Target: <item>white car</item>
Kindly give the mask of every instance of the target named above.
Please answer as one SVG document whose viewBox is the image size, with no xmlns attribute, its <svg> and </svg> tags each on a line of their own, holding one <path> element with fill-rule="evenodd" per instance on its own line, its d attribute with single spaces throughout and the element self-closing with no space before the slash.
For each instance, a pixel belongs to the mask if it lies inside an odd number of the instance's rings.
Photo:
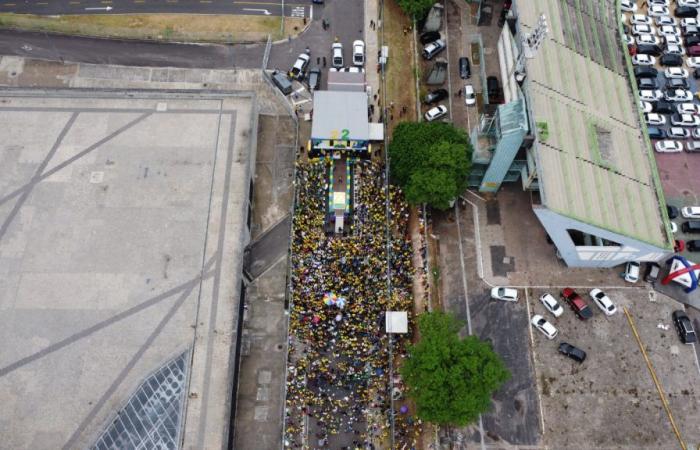
<svg viewBox="0 0 700 450">
<path fill-rule="evenodd" d="M 361 40 L 355 40 L 353 43 L 353 64 L 357 66 L 363 66 L 365 61 L 365 43 Z"/>
<path fill-rule="evenodd" d="M 693 103 L 681 103 L 677 105 L 676 106 L 677 110 L 679 114 L 700 114 L 700 105 Z"/>
<path fill-rule="evenodd" d="M 632 14 L 629 19 L 629 23 L 632 25 L 652 25 L 652 18 L 647 16 L 648 15 L 640 14 Z"/>
<path fill-rule="evenodd" d="M 648 15 L 652 17 L 667 16 L 669 15 L 669 10 L 668 6 L 658 5 L 650 5 L 648 9 Z"/>
<path fill-rule="evenodd" d="M 700 0 L 677 0 L 677 6 L 684 7 L 688 6 L 686 7 L 700 8 Z"/>
<path fill-rule="evenodd" d="M 632 35 L 647 34 L 656 34 L 656 30 L 655 27 L 649 25 L 641 24 L 639 25 L 633 25 L 632 28 Z"/>
<path fill-rule="evenodd" d="M 685 55 L 685 50 L 682 46 L 674 44 L 667 44 L 665 50 L 664 49 L 664 54 L 681 55 L 679 56 Z M 666 35 L 667 38 L 673 36 L 674 38 L 678 36 L 670 35 Z"/>
<path fill-rule="evenodd" d="M 635 44 L 635 40 L 633 37 L 626 34 L 623 37 L 623 39 L 626 45 L 629 46 L 633 45 Z"/>
<path fill-rule="evenodd" d="M 660 38 L 654 35 L 650 34 L 641 34 L 637 36 L 635 40 L 638 45 L 648 44 L 651 45 L 659 45 L 661 42 Z"/>
<path fill-rule="evenodd" d="M 670 222 L 671 226 L 671 230 L 673 234 L 677 233 L 678 229 L 678 227 L 676 223 L 674 222 Z"/>
<path fill-rule="evenodd" d="M 675 18 L 668 16 L 658 16 L 660 17 L 656 17 L 654 21 L 656 26 L 669 25 L 677 25 L 677 22 Z"/>
<path fill-rule="evenodd" d="M 639 279 L 640 270 L 640 266 L 639 262 L 633 261 L 629 261 L 631 262 L 626 263 L 625 270 L 623 277 L 626 282 L 632 283 L 636 283 Z"/>
<path fill-rule="evenodd" d="M 550 293 L 544 293 L 540 298 L 541 302 L 546 309 L 556 317 L 562 316 L 563 312 L 563 308 Z"/>
<path fill-rule="evenodd" d="M 696 116 L 692 114 L 680 114 L 678 115 L 671 115 L 671 121 L 672 125 L 677 126 L 684 126 L 688 127 L 690 126 L 695 127 L 700 126 L 700 117 Z"/>
<path fill-rule="evenodd" d="M 687 57 L 685 61 L 689 68 L 700 68 L 700 57 L 694 56 L 692 57 Z"/>
<path fill-rule="evenodd" d="M 470 84 L 464 86 L 464 94 L 465 102 L 467 106 L 472 106 L 476 104 L 476 100 L 475 93 L 473 86 Z"/>
<path fill-rule="evenodd" d="M 682 18 L 680 22 L 680 23 L 682 27 L 695 26 L 697 27 L 700 26 L 700 20 L 699 22 L 697 18 Z"/>
<path fill-rule="evenodd" d="M 693 130 L 692 129 L 692 134 L 693 138 L 698 139 L 700 139 L 700 128 L 698 128 Z"/>
<path fill-rule="evenodd" d="M 549 339 L 553 339 L 557 336 L 558 332 L 556 328 L 540 315 L 534 315 L 532 318 L 531 323 L 534 327 L 540 331 Z"/>
<path fill-rule="evenodd" d="M 700 219 L 700 206 L 688 206 L 690 207 L 685 207 L 681 208 L 681 213 L 684 218 L 693 219 Z"/>
<path fill-rule="evenodd" d="M 507 287 L 500 287 L 498 286 L 491 289 L 491 298 L 497 300 L 507 301 L 512 302 L 517 302 L 518 298 L 518 292 L 516 289 Z"/>
<path fill-rule="evenodd" d="M 690 131 L 684 128 L 678 127 L 669 127 L 667 130 L 667 137 L 670 139 L 688 139 L 690 136 Z"/>
<path fill-rule="evenodd" d="M 653 104 L 647 101 L 640 100 L 639 103 L 639 107 L 642 111 L 644 113 L 648 113 L 652 112 L 653 108 Z"/>
<path fill-rule="evenodd" d="M 651 5 L 657 5 L 670 6 L 670 0 L 648 0 L 648 4 Z"/>
<path fill-rule="evenodd" d="M 693 102 L 693 96 L 692 92 L 684 89 L 671 89 L 667 90 L 664 96 L 667 101 L 678 102 Z"/>
<path fill-rule="evenodd" d="M 688 78 L 689 72 L 685 69 L 678 67 L 671 67 L 664 70 L 664 76 L 669 79 L 673 79 Z"/>
<path fill-rule="evenodd" d="M 656 57 L 645 54 L 637 54 L 632 57 L 632 64 L 640 66 L 654 66 L 656 63 Z"/>
<path fill-rule="evenodd" d="M 596 305 L 608 316 L 614 315 L 617 310 L 614 304 L 604 292 L 599 289 L 595 288 L 590 291 L 590 295 Z"/>
<path fill-rule="evenodd" d="M 661 90 L 640 90 L 639 93 L 640 99 L 645 101 L 654 102 L 659 100 L 663 98 L 663 94 Z"/>
<path fill-rule="evenodd" d="M 645 114 L 645 119 L 648 125 L 654 126 L 665 125 L 666 123 L 666 119 L 663 115 L 655 113 L 649 113 Z"/>
<path fill-rule="evenodd" d="M 668 35 L 668 34 L 681 36 L 681 33 L 679 29 L 679 28 L 673 25 L 664 25 L 658 28 L 658 34 L 661 35 Z"/>
<path fill-rule="evenodd" d="M 633 13 L 637 11 L 638 7 L 635 0 L 621 0 L 621 10 L 625 12 L 631 12 Z"/>
<path fill-rule="evenodd" d="M 424 116 L 426 121 L 430 122 L 439 119 L 443 117 L 447 114 L 447 107 L 444 105 L 439 105 L 427 111 Z"/>
<path fill-rule="evenodd" d="M 336 42 L 332 44 L 332 66 L 338 68 L 343 67 L 344 63 L 343 52 L 343 48 L 342 43 Z"/>
<path fill-rule="evenodd" d="M 669 140 L 664 140 L 656 142 L 655 146 L 655 150 L 660 153 L 677 153 L 683 151 L 683 146 L 681 142 Z"/>
<path fill-rule="evenodd" d="M 664 39 L 666 46 L 671 45 L 682 46 L 683 44 L 680 36 L 671 34 L 666 34 L 668 35 L 664 35 Z"/>
</svg>

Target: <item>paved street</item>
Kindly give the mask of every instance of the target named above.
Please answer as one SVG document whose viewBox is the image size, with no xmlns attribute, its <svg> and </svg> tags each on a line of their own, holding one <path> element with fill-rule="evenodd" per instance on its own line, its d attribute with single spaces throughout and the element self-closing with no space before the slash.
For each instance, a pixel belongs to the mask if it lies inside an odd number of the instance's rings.
<svg viewBox="0 0 700 450">
<path fill-rule="evenodd" d="M 34 0 L 23 1 L 11 0 L 2 0 L 0 4 L 0 12 L 17 13 L 28 13 L 40 15 L 75 14 L 131 14 L 154 13 L 181 13 L 214 14 L 271 15 L 280 16 L 284 7 L 284 15 L 290 17 L 311 17 L 311 0 L 295 0 L 288 2 L 280 0 L 256 0 L 234 1 L 212 0 L 131 0 L 116 2 L 109 0 L 60 0 L 56 1 Z"/>
</svg>

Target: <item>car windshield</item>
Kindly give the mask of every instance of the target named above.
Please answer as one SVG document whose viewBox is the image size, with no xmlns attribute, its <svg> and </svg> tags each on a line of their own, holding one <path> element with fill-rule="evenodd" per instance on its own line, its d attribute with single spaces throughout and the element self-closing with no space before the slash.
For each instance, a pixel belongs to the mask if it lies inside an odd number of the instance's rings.
<svg viewBox="0 0 700 450">
<path fill-rule="evenodd" d="M 547 321 L 543 318 L 542 318 L 537 321 L 537 323 L 538 325 L 543 326 L 546 322 Z"/>
</svg>

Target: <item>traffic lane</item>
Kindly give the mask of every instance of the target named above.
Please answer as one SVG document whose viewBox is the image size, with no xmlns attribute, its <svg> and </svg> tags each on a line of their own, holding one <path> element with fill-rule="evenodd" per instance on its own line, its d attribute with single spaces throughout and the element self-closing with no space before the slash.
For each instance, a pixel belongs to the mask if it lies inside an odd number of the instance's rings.
<svg viewBox="0 0 700 450">
<path fill-rule="evenodd" d="M 322 69 L 330 68 L 331 45 L 337 36 L 339 42 L 343 43 L 346 66 L 350 65 L 352 41 L 359 39 L 364 40 L 364 0 L 326 0 L 325 5 L 314 5 L 313 14 L 313 21 L 302 35 L 296 38 L 288 38 L 287 44 L 279 45 L 274 45 L 271 50 L 268 68 L 277 68 L 286 71 L 290 69 L 297 56 L 308 47 L 311 51 L 311 60 L 310 67 L 314 67 L 318 64 Z M 330 25 L 324 30 L 322 24 L 324 20 Z M 367 55 L 367 61 L 374 61 L 373 55 Z M 324 69 L 322 79 L 327 78 L 327 71 Z M 325 55 L 327 65 L 323 67 L 323 59 Z"/>
<path fill-rule="evenodd" d="M 261 68 L 264 49 L 263 44 L 245 45 L 218 45 L 172 44 L 138 41 L 114 40 L 76 37 L 32 32 L 21 32 L 9 30 L 0 30 L 0 54 L 56 61 L 155 67 L 210 68 L 215 69 L 238 67 L 245 68 Z"/>
<path fill-rule="evenodd" d="M 257 0 L 235 1 L 213 0 L 131 0 L 124 2 L 114 2 L 110 0 L 64 0 L 60 2 L 53 2 L 38 0 L 22 2 L 14 0 L 0 1 L 0 12 L 32 14 L 41 15 L 79 14 L 170 13 L 221 14 L 256 15 L 267 16 L 280 16 L 282 12 L 282 1 Z M 312 14 L 311 10 L 313 6 L 309 0 L 296 0 L 291 2 L 284 2 L 285 15 L 289 17 L 309 18 Z"/>
</svg>

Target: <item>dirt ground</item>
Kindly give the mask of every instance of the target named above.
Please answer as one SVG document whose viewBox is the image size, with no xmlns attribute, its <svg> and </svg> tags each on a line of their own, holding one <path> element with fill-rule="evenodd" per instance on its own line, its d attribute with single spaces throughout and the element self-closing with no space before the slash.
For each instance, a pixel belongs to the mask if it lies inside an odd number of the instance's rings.
<svg viewBox="0 0 700 450">
<path fill-rule="evenodd" d="M 585 322 L 578 320 L 566 304 L 564 314 L 557 319 L 545 311 L 538 298 L 546 291 L 536 289 L 527 290 L 527 300 L 531 315 L 541 314 L 560 331 L 555 340 L 548 340 L 537 330 L 531 327 L 531 337 L 536 376 L 542 406 L 544 429 L 544 445 L 559 449 L 606 448 L 643 449 L 679 448 L 679 444 L 634 334 L 621 307 L 628 309 L 670 405 L 671 413 L 688 448 L 696 448 L 700 440 L 700 409 L 700 373 L 692 346 L 681 344 L 671 322 L 671 312 L 680 306 L 671 299 L 656 294 L 650 302 L 649 290 L 643 288 L 633 289 L 611 289 L 606 292 L 619 309 L 615 315 L 607 317 L 593 304 L 585 289 L 576 290 L 593 310 L 593 318 Z M 582 365 L 558 354 L 557 348 L 560 342 L 567 342 L 587 351 L 588 357 Z M 559 299 L 559 292 L 549 289 L 551 294 Z M 657 328 L 660 324 L 669 329 Z"/>
<path fill-rule="evenodd" d="M 278 40 L 281 36 L 280 17 L 232 15 L 148 14 L 120 15 L 83 15 L 39 16 L 19 14 L 0 14 L 0 28 L 20 29 L 86 36 L 156 40 L 161 41 L 216 42 L 230 43 L 262 41 L 266 39 L 268 34 Z M 285 22 L 285 30 L 301 30 L 303 26 L 302 18 L 292 18 L 286 17 Z"/>
</svg>

